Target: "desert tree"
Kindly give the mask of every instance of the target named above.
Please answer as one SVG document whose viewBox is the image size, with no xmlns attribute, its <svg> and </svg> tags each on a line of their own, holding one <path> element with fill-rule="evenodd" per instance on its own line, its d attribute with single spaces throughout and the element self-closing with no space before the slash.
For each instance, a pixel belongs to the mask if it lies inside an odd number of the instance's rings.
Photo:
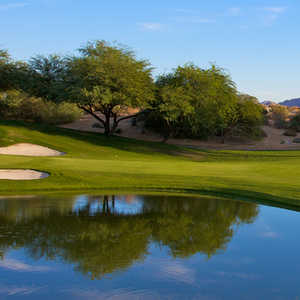
<svg viewBox="0 0 300 300">
<path fill-rule="evenodd" d="M 61 56 L 57 54 L 51 54 L 47 56 L 41 55 L 34 56 L 30 59 L 28 65 L 28 75 L 27 84 L 25 87 L 26 91 L 32 95 L 43 98 L 43 99 L 57 103 L 67 100 L 68 94 L 66 91 L 67 87 L 68 61 L 67 57 Z"/>
<path fill-rule="evenodd" d="M 136 108 L 140 111 L 147 107 L 153 98 L 153 89 L 152 68 L 147 60 L 137 59 L 134 53 L 125 47 L 110 44 L 104 41 L 89 42 L 85 47 L 79 49 L 80 55 L 69 59 L 69 70 L 70 76 L 69 83 L 70 99 L 78 105 L 82 110 L 91 115 L 101 123 L 105 130 L 107 136 L 114 134 L 120 122 L 136 116 L 138 114 L 126 114 L 127 108 Z"/>
<path fill-rule="evenodd" d="M 22 90 L 27 85 L 28 81 L 28 64 L 22 61 L 17 61 L 13 60 L 11 56 L 7 50 L 0 49 L 0 91 L 17 90 Z"/>
<path fill-rule="evenodd" d="M 200 137 L 206 137 L 210 135 L 214 135 L 228 127 L 236 116 L 236 112 L 237 94 L 235 86 L 230 77 L 221 69 L 213 65 L 207 69 L 203 69 L 193 64 L 187 64 L 182 66 L 178 66 L 173 72 L 159 76 L 156 82 L 156 99 L 153 104 L 153 117 L 162 120 L 163 127 L 167 129 L 166 138 L 171 134 L 176 136 L 177 135 Z"/>
</svg>

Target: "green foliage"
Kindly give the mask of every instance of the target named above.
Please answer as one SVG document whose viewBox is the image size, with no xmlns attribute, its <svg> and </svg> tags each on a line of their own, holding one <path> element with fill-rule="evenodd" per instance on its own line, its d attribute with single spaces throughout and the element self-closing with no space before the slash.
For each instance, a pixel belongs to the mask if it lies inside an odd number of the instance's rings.
<svg viewBox="0 0 300 300">
<path fill-rule="evenodd" d="M 0 92 L 5 91 L 11 89 L 23 89 L 28 83 L 29 74 L 28 71 L 27 64 L 23 62 L 17 61 L 13 61 L 10 56 L 8 52 L 0 49 Z"/>
<path fill-rule="evenodd" d="M 278 105 L 272 105 L 272 119 L 274 123 L 274 126 L 279 129 L 285 128 L 287 124 L 286 120 L 289 114 L 288 108 L 286 106 Z"/>
<path fill-rule="evenodd" d="M 70 83 L 69 88 L 71 92 L 70 98 L 81 108 L 93 116 L 104 125 L 106 134 L 109 135 L 115 132 L 120 121 L 125 119 L 121 116 L 123 111 L 130 107 L 142 109 L 146 107 L 153 96 L 152 92 L 153 88 L 151 73 L 152 69 L 148 61 L 137 59 L 132 51 L 122 47 L 116 46 L 112 46 L 103 41 L 97 41 L 93 43 L 88 43 L 86 47 L 80 49 L 81 56 L 72 58 L 69 62 L 70 74 Z M 113 119 L 113 124 L 110 128 L 110 120 Z M 102 116 L 96 115 L 96 112 L 100 112 Z"/>
<path fill-rule="evenodd" d="M 46 100 L 50 100 L 57 103 L 61 102 L 66 99 L 67 95 L 66 90 L 67 86 L 66 84 L 68 68 L 68 59 L 59 55 L 53 54 L 54 55 L 45 56 L 39 55 L 30 59 L 28 67 L 29 69 L 29 78 L 27 86 L 26 85 L 25 90 L 36 97 L 40 97 Z"/>
<path fill-rule="evenodd" d="M 191 64 L 177 67 L 173 72 L 158 77 L 155 86 L 151 75 L 152 69 L 148 61 L 137 59 L 134 52 L 125 47 L 110 44 L 104 41 L 88 42 L 85 47 L 79 49 L 80 56 L 64 57 L 58 55 L 38 56 L 31 58 L 28 64 L 11 60 L 7 51 L 0 50 L 0 90 L 22 90 L 31 96 L 45 100 L 44 104 L 48 104 L 48 109 L 42 107 L 43 115 L 39 114 L 40 119 L 45 120 L 49 123 L 57 123 L 53 119 L 60 119 L 62 107 L 56 106 L 50 102 L 58 103 L 66 101 L 74 103 L 81 109 L 95 118 L 103 126 L 106 136 L 115 133 L 121 121 L 131 118 L 136 117 L 146 110 L 148 117 L 145 125 L 157 130 L 165 136 L 206 138 L 210 136 L 237 136 L 256 137 L 260 135 L 259 130 L 261 112 L 254 98 L 246 95 L 238 95 L 235 85 L 228 74 L 214 65 L 207 69 L 203 69 Z M 25 104 L 25 112 L 31 111 L 31 116 L 38 107 L 37 100 L 32 99 Z M 138 109 L 135 114 L 129 115 L 128 111 L 133 108 Z M 73 106 L 69 106 L 71 116 L 74 112 Z M 65 104 L 63 109 L 68 109 Z"/>
<path fill-rule="evenodd" d="M 239 98 L 237 104 L 236 113 L 236 117 L 234 121 L 227 127 L 225 131 L 227 136 L 234 137 L 239 137 L 239 138 L 243 137 L 253 139 L 258 139 L 266 136 L 260 127 L 264 121 L 263 108 L 255 97 L 245 94 L 241 94 L 237 97 Z"/>
<path fill-rule="evenodd" d="M 63 103 L 56 104 L 52 102 L 48 102 L 40 98 L 33 97 L 23 92 L 16 90 L 10 90 L 0 94 L 0 115 L 2 119 L 16 119 L 28 121 L 32 121 L 55 125 L 67 123 L 71 122 L 77 119 L 81 116 L 81 111 L 76 105 L 69 103 L 61 102 Z"/>
<path fill-rule="evenodd" d="M 12 86 L 12 84 L 10 76 L 9 76 L 13 68 L 13 63 L 12 65 L 11 59 L 9 54 L 6 50 L 0 49 L 0 92 L 6 90 Z"/>
<path fill-rule="evenodd" d="M 57 104 L 52 102 L 42 101 L 35 107 L 40 111 L 37 115 L 36 120 L 46 124 L 50 124 L 57 125 L 69 123 L 79 119 L 82 114 L 81 110 L 75 105 L 71 103 L 62 102 Z M 27 104 L 30 109 L 31 105 Z"/>
<path fill-rule="evenodd" d="M 9 62 L 10 60 L 10 56 L 7 50 L 1 49 L 0 50 L 0 65 L 3 65 Z"/>
<path fill-rule="evenodd" d="M 21 104 L 21 103 L 24 99 L 25 98 L 23 93 L 17 90 L 10 90 L 0 93 L 0 115 L 1 119 L 12 118 L 13 118 L 17 117 L 19 108 Z"/>
<path fill-rule="evenodd" d="M 239 118 L 240 122 L 247 124 L 248 126 L 252 126 L 261 125 L 263 121 L 263 108 L 255 97 L 243 94 L 242 93 L 239 97 L 238 107 L 239 113 Z"/>
<path fill-rule="evenodd" d="M 295 129 L 298 132 L 300 132 L 300 114 L 295 115 L 292 119 L 291 119 L 289 124 L 288 127 L 291 128 Z"/>
<path fill-rule="evenodd" d="M 207 70 L 202 69 L 192 64 L 189 64 L 182 67 L 179 67 L 172 73 L 160 76 L 156 81 L 157 91 L 157 96 L 148 115 L 146 122 L 146 126 L 153 128 L 159 131 L 164 131 L 175 136 L 206 138 L 210 136 L 220 135 L 225 136 L 228 132 L 232 133 L 234 128 L 235 134 L 246 135 L 251 135 L 261 123 L 262 117 L 262 109 L 255 99 L 252 97 L 244 95 L 238 95 L 234 84 L 229 76 L 221 69 L 213 65 Z"/>
</svg>

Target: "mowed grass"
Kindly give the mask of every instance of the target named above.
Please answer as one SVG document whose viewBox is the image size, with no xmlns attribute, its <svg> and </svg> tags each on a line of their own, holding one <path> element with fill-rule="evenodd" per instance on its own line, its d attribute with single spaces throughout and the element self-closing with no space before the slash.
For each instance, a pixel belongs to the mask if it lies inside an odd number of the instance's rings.
<svg viewBox="0 0 300 300">
<path fill-rule="evenodd" d="M 0 194 L 8 194 L 37 193 L 51 191 L 59 191 L 117 190 L 143 190 L 194 193 L 214 195 L 235 199 L 247 199 L 253 201 L 269 203 L 286 203 L 300 206 L 300 151 L 200 151 L 158 143 L 151 143 L 115 137 L 107 138 L 100 134 L 79 132 L 53 127 L 41 126 L 16 122 L 0 122 L 0 147 L 22 142 L 37 144 L 49 147 L 67 153 L 60 157 L 33 157 L 0 155 L 0 169 L 15 168 L 34 169 L 48 172 L 52 175 L 45 179 L 34 181 L 18 181 L 0 180 Z"/>
</svg>

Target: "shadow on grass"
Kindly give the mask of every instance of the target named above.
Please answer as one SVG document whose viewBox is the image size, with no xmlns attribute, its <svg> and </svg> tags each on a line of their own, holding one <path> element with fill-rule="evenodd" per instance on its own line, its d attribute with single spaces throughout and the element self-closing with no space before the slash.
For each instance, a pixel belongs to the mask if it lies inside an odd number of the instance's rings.
<svg viewBox="0 0 300 300">
<path fill-rule="evenodd" d="M 0 126 L 10 126 L 32 130 L 45 134 L 56 136 L 60 136 L 70 138 L 91 144 L 97 146 L 107 146 L 115 148 L 120 150 L 133 152 L 135 153 L 153 155 L 153 153 L 158 152 L 169 155 L 178 155 L 182 152 L 184 152 L 183 147 L 179 147 L 162 143 L 157 142 L 141 141 L 138 140 L 115 136 L 107 137 L 104 134 L 91 132 L 79 131 L 71 129 L 62 128 L 54 126 L 33 123 L 29 123 L 21 121 L 1 120 L 0 122 Z M 0 137 L 6 137 L 7 135 L 4 129 L 0 129 Z"/>
<path fill-rule="evenodd" d="M 218 150 L 196 149 L 191 149 L 187 147 L 167 144 L 160 142 L 141 141 L 124 137 L 112 136 L 108 138 L 104 134 L 91 132 L 79 131 L 72 129 L 60 128 L 55 126 L 17 121 L 0 120 L 0 125 L 17 127 L 36 131 L 45 134 L 70 138 L 91 144 L 97 146 L 107 146 L 115 148 L 119 150 L 131 152 L 139 154 L 150 155 L 157 153 L 173 156 L 177 156 L 194 161 L 212 160 L 214 161 L 235 160 L 262 160 L 267 159 L 271 161 L 280 159 L 281 157 L 285 159 L 290 158 L 300 158 L 299 151 L 294 150 L 284 151 L 248 151 Z M 0 128 L 0 137 L 6 137 L 6 131 Z"/>
</svg>

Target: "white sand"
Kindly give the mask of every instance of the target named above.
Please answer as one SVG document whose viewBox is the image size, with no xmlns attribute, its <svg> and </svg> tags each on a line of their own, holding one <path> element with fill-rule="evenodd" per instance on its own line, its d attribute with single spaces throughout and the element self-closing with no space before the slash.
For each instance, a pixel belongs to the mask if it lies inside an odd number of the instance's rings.
<svg viewBox="0 0 300 300">
<path fill-rule="evenodd" d="M 57 156 L 64 155 L 65 153 L 54 150 L 47 147 L 26 143 L 16 144 L 11 146 L 5 147 L 0 147 L 0 154 L 11 155 L 34 156 Z M 0 169 L 0 179 L 17 180 L 35 180 L 45 178 L 49 176 L 49 174 L 45 172 L 41 172 L 29 169 L 25 170 L 21 169 Z"/>
<path fill-rule="evenodd" d="M 38 145 L 26 143 L 21 143 L 6 147 L 0 147 L 0 154 L 11 155 L 33 156 L 60 156 L 65 154 L 65 153 L 54 150 L 47 147 L 45 147 Z"/>
<path fill-rule="evenodd" d="M 0 169 L 0 179 L 17 180 L 35 180 L 45 178 L 49 176 L 49 174 L 44 172 L 41 172 L 33 170 L 13 169 Z"/>
</svg>

